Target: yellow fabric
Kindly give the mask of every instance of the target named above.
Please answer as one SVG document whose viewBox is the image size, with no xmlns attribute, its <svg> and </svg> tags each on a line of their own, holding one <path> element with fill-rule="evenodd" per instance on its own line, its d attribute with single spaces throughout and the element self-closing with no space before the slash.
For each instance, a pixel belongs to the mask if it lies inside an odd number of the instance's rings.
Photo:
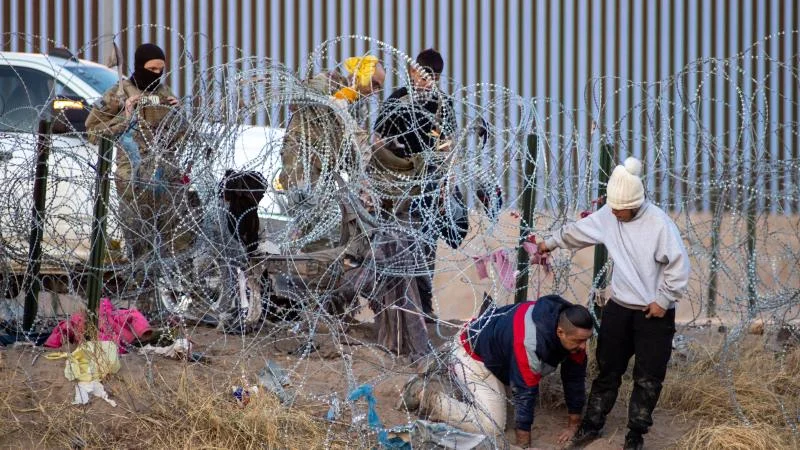
<svg viewBox="0 0 800 450">
<path fill-rule="evenodd" d="M 353 74 L 356 85 L 364 87 L 370 85 L 377 66 L 379 62 L 378 58 L 372 55 L 367 55 L 360 57 L 353 57 L 347 58 L 344 62 L 344 68 L 351 74 Z"/>
<path fill-rule="evenodd" d="M 341 89 L 334 94 L 334 98 L 339 99 L 345 100 L 350 103 L 354 102 L 358 98 L 358 94 L 352 87 L 346 87 Z"/>
<path fill-rule="evenodd" d="M 74 351 L 70 354 L 63 352 L 57 352 L 46 355 L 45 357 L 50 360 L 67 359 L 64 373 L 67 380 L 76 380 L 80 382 L 99 381 L 107 375 L 118 372 L 120 368 L 120 363 L 116 344 L 110 341 L 89 341 L 83 343 Z"/>
</svg>

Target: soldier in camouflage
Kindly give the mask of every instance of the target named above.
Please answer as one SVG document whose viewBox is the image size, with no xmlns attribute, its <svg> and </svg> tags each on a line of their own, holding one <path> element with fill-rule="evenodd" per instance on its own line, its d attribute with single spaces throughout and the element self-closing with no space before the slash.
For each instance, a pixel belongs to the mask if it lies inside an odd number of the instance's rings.
<svg viewBox="0 0 800 450">
<path fill-rule="evenodd" d="M 194 239 L 189 227 L 181 227 L 181 218 L 187 210 L 185 191 L 182 181 L 184 171 L 179 167 L 176 154 L 184 135 L 184 129 L 176 112 L 179 102 L 167 85 L 160 83 L 165 69 L 165 56 L 163 50 L 154 44 L 143 44 L 136 49 L 134 71 L 128 79 L 122 79 L 104 94 L 101 100 L 94 105 L 85 124 L 91 142 L 98 143 L 102 137 L 114 141 L 116 169 L 114 179 L 119 201 L 118 216 L 122 226 L 128 257 L 135 268 L 138 296 L 136 300 L 137 308 L 149 314 L 153 309 L 152 296 L 146 294 L 143 284 L 148 286 L 146 273 L 152 258 L 165 254 L 174 255 L 188 248 Z"/>
<path fill-rule="evenodd" d="M 385 78 L 385 71 L 377 57 L 369 56 L 347 58 L 343 64 L 349 78 L 335 71 L 318 74 L 305 82 L 307 96 L 296 98 L 291 106 L 293 113 L 288 123 L 281 151 L 282 167 L 278 180 L 282 188 L 286 190 L 291 216 L 296 218 L 296 226 L 301 237 L 313 233 L 318 224 L 309 221 L 314 216 L 302 212 L 319 209 L 318 201 L 331 201 L 330 193 L 335 189 L 335 174 L 349 171 L 356 165 L 359 158 L 366 160 L 369 156 L 369 127 L 364 124 L 366 116 L 364 100 L 380 90 Z M 305 252 L 322 250 L 330 247 L 330 243 L 318 239 L 303 246 Z M 348 126 L 353 127 L 348 134 Z"/>
</svg>

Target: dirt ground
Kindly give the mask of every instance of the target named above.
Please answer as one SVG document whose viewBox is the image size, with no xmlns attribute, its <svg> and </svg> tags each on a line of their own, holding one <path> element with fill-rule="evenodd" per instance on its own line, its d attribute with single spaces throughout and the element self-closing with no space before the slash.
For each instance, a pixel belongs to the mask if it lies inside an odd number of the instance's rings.
<svg viewBox="0 0 800 450">
<path fill-rule="evenodd" d="M 319 328 L 314 339 L 317 350 L 302 358 L 296 352 L 306 341 L 285 329 L 276 332 L 268 325 L 261 333 L 244 337 L 224 335 L 214 329 L 198 327 L 185 330 L 196 348 L 211 359 L 211 364 L 197 364 L 135 354 L 121 355 L 122 370 L 108 378 L 104 385 L 118 405 L 115 409 L 96 398 L 87 406 L 70 406 L 75 386 L 64 378 L 64 362 L 44 359 L 42 350 L 28 347 L 0 348 L 0 448 L 81 448 L 82 438 L 100 430 L 110 435 L 109 446 L 124 448 L 141 448 L 139 437 L 129 435 L 126 426 L 154 407 L 155 400 L 141 394 L 160 384 L 166 387 L 158 395 L 172 395 L 188 377 L 196 388 L 232 401 L 231 386 L 241 384 L 243 374 L 251 384 L 269 359 L 290 372 L 291 389 L 299 394 L 297 405 L 322 421 L 334 396 L 343 404 L 348 391 L 365 382 L 374 386 L 378 414 L 385 427 L 405 424 L 417 418 L 394 408 L 404 383 L 412 372 L 407 359 L 390 355 L 375 345 L 376 335 L 370 310 L 362 307 L 361 324 L 333 334 Z M 479 280 L 471 257 L 516 244 L 517 220 L 506 216 L 495 226 L 473 220 L 471 234 L 460 251 L 453 251 L 440 243 L 435 279 L 435 307 L 443 322 L 428 327 L 436 346 L 450 342 L 459 325 L 475 314 L 485 291 L 502 304 L 513 301 L 511 292 L 505 291 L 495 279 Z M 786 251 L 798 252 L 798 218 L 766 218 L 760 226 L 759 254 L 763 261 L 761 294 L 798 283 L 797 271 L 782 262 Z M 676 218 L 679 227 L 692 233 L 699 245 L 690 250 L 693 270 L 688 297 L 678 306 L 679 332 L 706 342 L 716 339 L 716 327 L 705 327 L 705 335 L 685 325 L 699 316 L 708 281 L 707 256 L 709 217 L 696 215 Z M 587 303 L 592 264 L 592 248 L 574 254 L 556 253 L 554 262 L 569 264 L 569 278 L 560 280 L 539 270 L 532 275 L 528 296 L 532 298 L 556 291 L 572 302 Z M 742 316 L 740 305 L 744 269 L 741 265 L 741 223 L 729 218 L 724 220 L 723 256 L 729 258 L 726 272 L 719 282 L 721 313 L 727 322 L 736 323 Z M 557 449 L 555 440 L 565 422 L 566 410 L 560 397 L 558 377 L 548 377 L 542 381 L 542 393 L 533 431 L 537 448 Z M 658 408 L 655 415 L 655 425 L 645 441 L 648 449 L 674 448 L 680 439 L 699 425 L 689 412 Z M 627 396 L 622 393 L 607 422 L 604 436 L 587 448 L 594 449 L 620 449 L 626 432 Z M 362 401 L 353 411 L 345 405 L 338 423 L 344 429 L 352 423 L 353 416 L 367 413 Z M 41 428 L 41 423 L 57 423 L 61 414 L 82 416 L 81 425 Z M 680 374 L 685 363 L 675 357 L 670 372 Z M 72 308 L 60 303 L 59 310 L 68 314 L 82 305 L 78 298 Z M 345 448 L 357 447 L 357 442 L 339 442 Z"/>
<path fill-rule="evenodd" d="M 506 304 L 514 302 L 514 293 L 503 288 L 494 271 L 490 270 L 488 279 L 479 279 L 473 257 L 485 255 L 502 248 L 512 249 L 516 247 L 519 234 L 519 219 L 511 212 L 505 212 L 494 226 L 483 217 L 473 213 L 470 224 L 470 232 L 461 247 L 454 251 L 440 240 L 437 252 L 436 273 L 434 279 L 435 308 L 443 319 L 469 319 L 479 309 L 484 292 L 489 293 L 498 303 Z M 757 288 L 759 295 L 767 299 L 785 289 L 796 289 L 800 284 L 800 275 L 795 269 L 800 248 L 800 216 L 759 216 L 757 220 L 756 250 L 759 281 Z M 741 215 L 727 214 L 721 218 L 719 256 L 720 266 L 717 285 L 717 313 L 724 321 L 737 322 L 747 316 L 746 279 L 746 224 Z M 676 319 L 685 323 L 704 317 L 710 278 L 712 216 L 705 213 L 673 213 L 672 217 L 682 234 L 690 257 L 691 272 L 688 292 L 678 305 Z M 528 299 L 555 292 L 575 303 L 584 304 L 588 302 L 592 277 L 594 246 L 575 252 L 557 250 L 553 252 L 553 263 L 560 277 L 545 273 L 541 267 L 534 267 L 529 282 Z M 536 228 L 549 229 L 552 221 L 544 211 L 536 224 Z M 800 316 L 800 310 L 795 307 L 794 316 Z"/>
<path fill-rule="evenodd" d="M 255 383 L 257 373 L 269 359 L 290 372 L 291 389 L 298 393 L 297 405 L 322 420 L 329 407 L 330 397 L 335 396 L 345 405 L 344 396 L 354 386 L 348 386 L 347 362 L 352 360 L 352 384 L 373 384 L 380 419 L 386 427 L 405 424 L 417 418 L 395 408 L 403 384 L 412 372 L 405 358 L 390 355 L 370 344 L 376 340 L 373 324 L 365 323 L 352 327 L 337 344 L 322 330 L 315 339 L 317 349 L 304 358 L 291 353 L 303 344 L 302 340 L 282 332 L 269 338 L 224 336 L 214 329 L 200 327 L 188 330 L 196 351 L 201 351 L 211 359 L 210 364 L 187 363 L 156 356 L 147 357 L 137 354 L 121 355 L 121 371 L 108 377 L 104 384 L 111 397 L 119 403 L 115 409 L 95 397 L 87 406 L 72 406 L 74 383 L 64 378 L 64 360 L 53 361 L 43 358 L 43 350 L 19 346 L 0 351 L 4 361 L 0 376 L 4 381 L 4 390 L 17 390 L 13 393 L 0 394 L 5 406 L 0 414 L 5 425 L 4 433 L 0 433 L 0 448 L 59 448 L 52 442 L 64 442 L 68 438 L 80 442 L 82 429 L 52 431 L 45 436 L 39 434 L 31 435 L 26 424 L 50 420 L 55 416 L 67 413 L 84 415 L 85 421 L 111 434 L 110 442 L 117 442 L 123 447 L 138 448 L 136 441 L 129 442 L 125 433 L 126 421 L 140 420 L 137 415 L 153 407 L 139 394 L 152 383 L 175 387 L 189 370 L 195 388 L 216 393 L 233 401 L 230 390 L 245 375 L 251 383 Z M 566 411 L 560 396 L 558 376 L 545 378 L 542 387 L 541 404 L 537 409 L 533 432 L 536 446 L 545 449 L 558 448 L 555 440 L 566 420 Z M 656 426 L 648 436 L 647 449 L 670 448 L 692 426 L 680 414 L 658 408 L 655 417 Z M 604 437 L 591 445 L 590 449 L 620 449 L 625 432 L 627 398 L 621 398 L 609 418 Z M 430 326 L 430 333 L 437 345 L 449 342 L 454 328 Z M 351 424 L 353 411 L 344 406 L 340 422 Z M 356 414 L 364 414 L 366 409 L 363 401 L 356 407 Z M 68 431 L 75 436 L 57 436 Z M 513 430 L 506 435 L 513 440 Z"/>
</svg>

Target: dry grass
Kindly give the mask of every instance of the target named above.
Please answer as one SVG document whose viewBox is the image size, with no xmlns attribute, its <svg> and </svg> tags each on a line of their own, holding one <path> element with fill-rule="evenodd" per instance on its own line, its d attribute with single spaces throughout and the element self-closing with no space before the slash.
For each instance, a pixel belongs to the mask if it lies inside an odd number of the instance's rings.
<svg viewBox="0 0 800 450">
<path fill-rule="evenodd" d="M 203 369 L 186 366 L 172 381 L 158 380 L 150 388 L 142 377 L 132 376 L 111 378 L 104 384 L 119 404 L 115 409 L 94 398 L 88 407 L 73 406 L 65 394 L 72 385 L 65 383 L 37 383 L 21 370 L 3 370 L 0 374 L 0 448 L 146 448 L 195 449 L 226 448 L 249 449 L 259 448 L 304 449 L 323 448 L 327 442 L 335 449 L 345 442 L 346 429 L 321 422 L 319 415 L 311 416 L 304 407 L 285 408 L 273 396 L 266 394 L 254 396 L 246 407 L 239 407 L 231 398 L 230 391 L 223 388 L 212 390 L 210 380 L 197 373 Z"/>
<path fill-rule="evenodd" d="M 780 405 L 790 412 L 800 409 L 800 379 L 797 375 L 800 371 L 800 348 L 780 355 L 764 350 L 760 340 L 752 339 L 744 345 L 738 358 L 728 361 L 727 365 L 731 378 L 727 377 L 719 368 L 720 352 L 709 353 L 701 349 L 696 349 L 697 358 L 690 364 L 683 364 L 670 370 L 660 401 L 662 406 L 689 413 L 693 417 L 711 420 L 732 416 L 732 392 L 744 415 L 751 423 L 762 423 L 777 427 L 786 427 L 786 419 Z"/>
<path fill-rule="evenodd" d="M 285 409 L 270 395 L 256 396 L 242 409 L 231 400 L 229 385 L 236 382 L 232 369 L 218 367 L 186 366 L 162 363 L 151 386 L 144 380 L 144 370 L 131 360 L 125 372 L 113 376 L 104 384 L 119 405 L 115 409 L 96 399 L 87 407 L 72 406 L 69 402 L 73 385 L 61 376 L 62 363 L 40 361 L 31 365 L 31 350 L 5 352 L 4 368 L 0 368 L 0 447 L 29 448 L 294 448 L 348 447 L 347 442 L 363 442 L 364 437 L 350 441 L 346 424 L 333 426 L 319 419 L 324 411 L 324 405 L 305 404 Z M 720 353 L 717 345 L 694 348 L 691 363 L 676 360 L 668 373 L 659 406 L 691 421 L 695 427 L 683 436 L 676 436 L 676 448 L 745 449 L 798 448 L 798 438 L 788 429 L 787 420 L 795 420 L 800 404 L 800 349 L 781 355 L 765 351 L 759 337 L 750 336 L 743 344 L 741 352 L 729 364 L 734 385 L 719 371 Z M 564 403 L 558 376 L 546 380 L 541 398 L 544 407 L 554 407 Z M 631 381 L 627 374 L 619 396 L 623 408 L 630 395 Z M 749 425 L 739 420 L 732 403 L 732 391 Z M 45 364 L 58 364 L 57 377 L 52 376 L 54 367 Z M 656 427 L 669 427 L 664 422 Z"/>
<path fill-rule="evenodd" d="M 680 441 L 679 448 L 721 448 L 764 449 L 797 448 L 797 436 L 790 431 L 787 421 L 797 421 L 796 414 L 800 407 L 800 349 L 796 348 L 784 354 L 778 355 L 764 349 L 762 340 L 754 337 L 745 342 L 738 357 L 727 363 L 731 377 L 727 377 L 719 368 L 721 352 L 710 353 L 695 347 L 696 361 L 671 369 L 660 400 L 660 406 L 684 413 L 688 417 L 699 421 L 698 426 Z M 740 421 L 732 403 L 734 396 L 742 414 L 749 424 Z"/>
<path fill-rule="evenodd" d="M 744 449 L 800 449 L 799 438 L 790 431 L 787 421 L 796 421 L 800 407 L 800 347 L 779 355 L 764 349 L 763 338 L 759 336 L 749 336 L 742 345 L 740 355 L 727 363 L 734 383 L 731 387 L 727 378 L 720 370 L 721 347 L 718 342 L 705 347 L 697 345 L 692 347 L 693 358 L 690 363 L 674 358 L 669 369 L 658 407 L 669 410 L 697 424 L 690 432 L 680 438 L 675 448 Z M 563 403 L 563 394 L 558 377 L 545 382 L 540 398 L 544 407 L 560 407 Z M 626 406 L 632 390 L 631 370 L 634 363 L 632 359 L 618 396 L 618 402 Z M 750 426 L 739 420 L 732 402 L 732 392 Z M 596 361 L 591 357 L 587 380 L 593 379 L 597 372 Z M 594 343 L 588 354 L 595 355 Z"/>
<path fill-rule="evenodd" d="M 682 438 L 676 448 L 718 450 L 772 450 L 784 448 L 796 448 L 795 444 L 790 446 L 782 437 L 784 431 L 764 423 L 759 423 L 751 426 L 727 424 L 704 426 L 699 426 Z"/>
</svg>

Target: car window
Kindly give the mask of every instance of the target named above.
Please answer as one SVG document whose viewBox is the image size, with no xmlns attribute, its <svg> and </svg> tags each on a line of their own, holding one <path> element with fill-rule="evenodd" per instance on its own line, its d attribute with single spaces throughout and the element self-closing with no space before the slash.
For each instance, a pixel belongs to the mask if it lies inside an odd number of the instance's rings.
<svg viewBox="0 0 800 450">
<path fill-rule="evenodd" d="M 74 98 L 81 97 L 71 89 L 60 82 L 55 82 L 54 97 L 63 97 Z"/>
<path fill-rule="evenodd" d="M 52 78 L 40 71 L 28 68 L 8 66 L 0 66 L 0 131 L 16 131 L 31 132 L 35 131 L 42 111 L 48 103 L 48 99 L 52 90 Z"/>
<path fill-rule="evenodd" d="M 103 67 L 83 65 L 69 62 L 62 67 L 70 73 L 76 76 L 89 85 L 101 95 L 116 84 L 119 79 L 117 72 L 108 68 Z"/>
</svg>

